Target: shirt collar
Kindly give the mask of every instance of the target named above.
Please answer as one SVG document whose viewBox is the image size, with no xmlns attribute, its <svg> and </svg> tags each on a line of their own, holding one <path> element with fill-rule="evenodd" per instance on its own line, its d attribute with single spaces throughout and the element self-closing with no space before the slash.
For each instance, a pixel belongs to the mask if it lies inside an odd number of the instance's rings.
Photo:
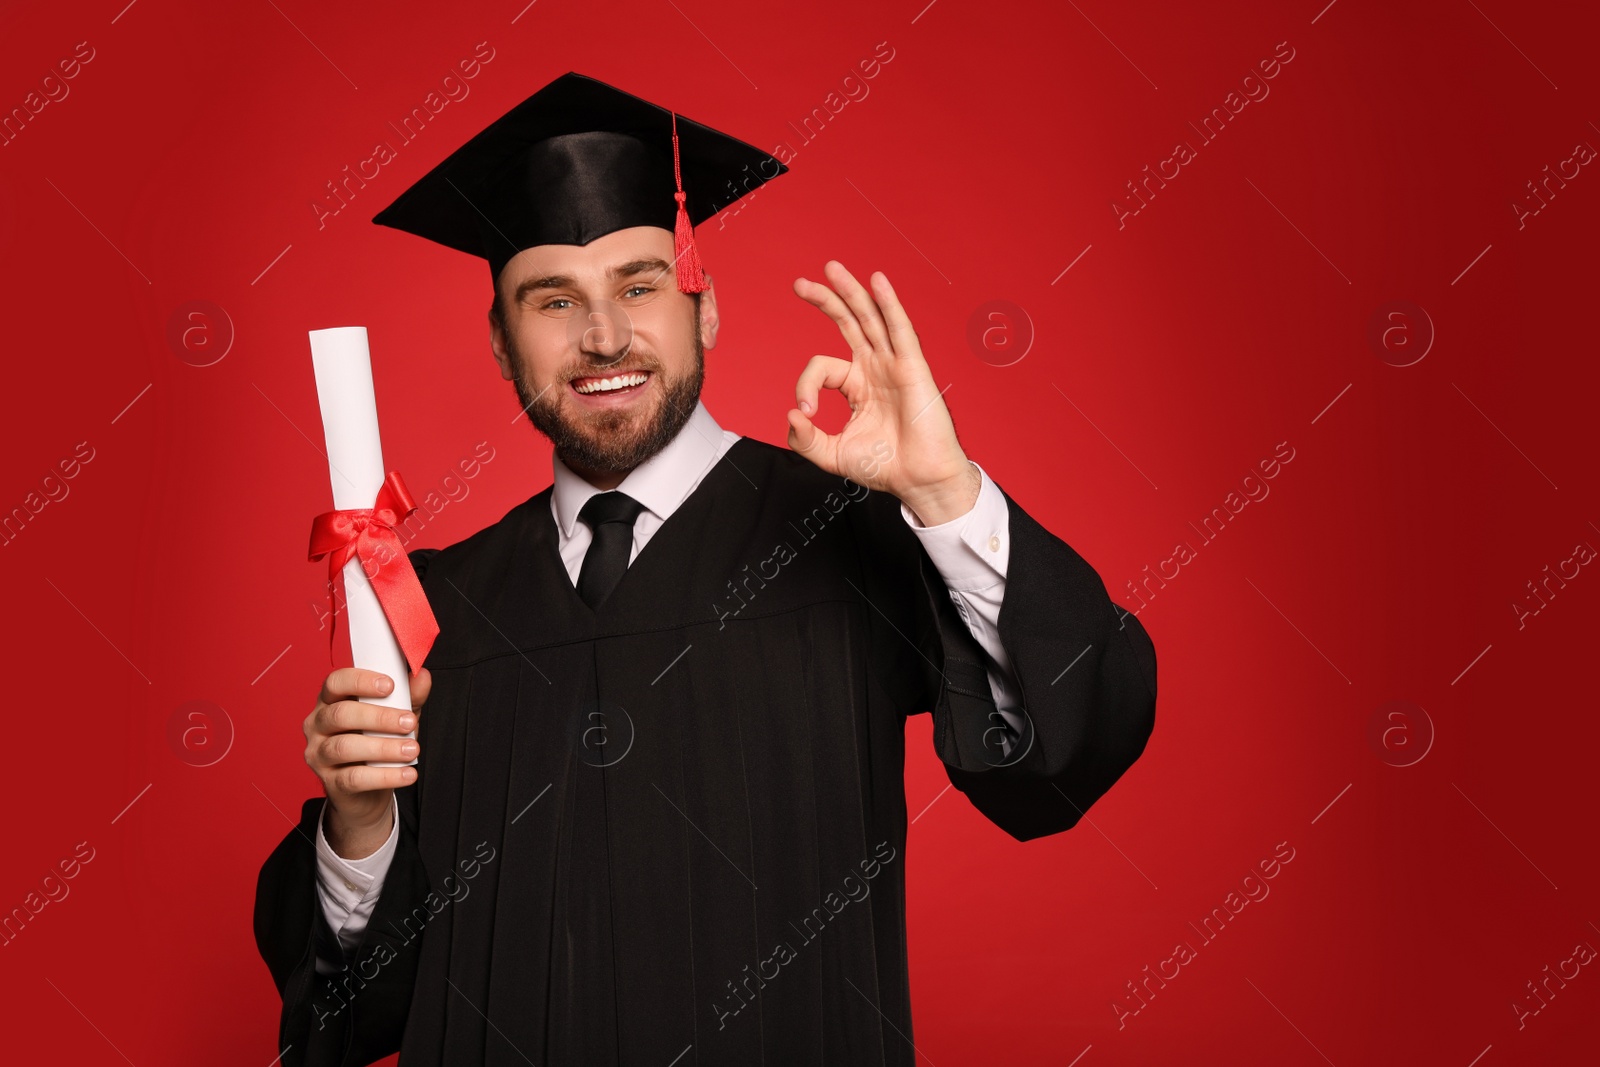
<svg viewBox="0 0 1600 1067">
<path fill-rule="evenodd" d="M 634 468 L 616 488 L 636 500 L 664 522 L 687 496 L 690 490 L 718 458 L 724 432 L 702 403 L 697 401 L 694 411 L 675 437 L 657 453 Z M 572 536 L 581 509 L 588 500 L 602 491 L 571 470 L 556 454 L 552 453 L 554 508 L 561 534 L 564 539 Z"/>
</svg>

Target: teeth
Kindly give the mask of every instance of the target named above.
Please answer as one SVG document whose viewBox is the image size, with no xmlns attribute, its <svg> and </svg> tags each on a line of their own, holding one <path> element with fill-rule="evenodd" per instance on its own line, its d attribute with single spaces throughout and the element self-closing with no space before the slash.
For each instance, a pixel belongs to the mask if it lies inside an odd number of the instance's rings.
<svg viewBox="0 0 1600 1067">
<path fill-rule="evenodd" d="M 643 372 L 636 372 L 603 379 L 587 379 L 581 380 L 581 384 L 576 384 L 575 389 L 581 394 L 589 394 L 598 392 L 613 391 L 621 388 L 643 384 L 649 375 Z"/>
</svg>

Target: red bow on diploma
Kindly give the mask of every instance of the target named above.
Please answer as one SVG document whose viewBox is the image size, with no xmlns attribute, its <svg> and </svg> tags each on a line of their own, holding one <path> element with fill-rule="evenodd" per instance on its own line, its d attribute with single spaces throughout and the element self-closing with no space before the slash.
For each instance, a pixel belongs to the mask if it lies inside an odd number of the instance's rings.
<svg viewBox="0 0 1600 1067">
<path fill-rule="evenodd" d="M 417 509 L 398 472 L 390 470 L 372 508 L 329 511 L 315 517 L 310 538 L 309 561 L 329 556 L 330 581 L 334 584 L 334 622 L 330 630 L 330 647 L 337 666 L 353 666 L 348 639 L 338 643 L 338 607 L 343 598 L 343 569 L 353 554 L 359 559 L 409 665 L 414 678 L 440 630 L 429 603 L 394 529 Z"/>
</svg>

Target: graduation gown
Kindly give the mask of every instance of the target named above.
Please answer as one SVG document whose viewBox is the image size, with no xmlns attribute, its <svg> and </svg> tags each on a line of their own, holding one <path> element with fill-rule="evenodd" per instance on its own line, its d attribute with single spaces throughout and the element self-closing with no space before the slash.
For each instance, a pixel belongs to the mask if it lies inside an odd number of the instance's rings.
<svg viewBox="0 0 1600 1067">
<path fill-rule="evenodd" d="M 932 712 L 934 744 L 952 782 L 988 819 L 1020 841 L 1068 830 L 1141 754 L 1152 729 L 1156 688 L 1155 650 L 1138 620 L 1114 606 L 1094 569 L 1007 497 L 1012 544 L 998 630 L 1022 692 L 1025 734 L 1004 757 L 982 653 L 893 497 L 828 474 L 789 450 L 741 438 L 649 541 L 597 611 L 580 600 L 560 558 L 548 488 L 457 545 L 410 553 L 442 631 L 428 657 L 433 691 L 420 719 L 418 782 L 397 792 L 400 828 L 395 855 L 361 945 L 332 979 L 315 974 L 315 954 L 342 958 L 317 900 L 314 841 L 322 797 L 313 798 L 259 873 L 255 936 L 283 1000 L 279 1045 L 285 1065 L 366 1064 L 398 1048 L 404 1067 L 438 1064 L 634 1065 L 915 1064 L 903 901 L 907 815 L 903 781 L 905 716 Z"/>
</svg>

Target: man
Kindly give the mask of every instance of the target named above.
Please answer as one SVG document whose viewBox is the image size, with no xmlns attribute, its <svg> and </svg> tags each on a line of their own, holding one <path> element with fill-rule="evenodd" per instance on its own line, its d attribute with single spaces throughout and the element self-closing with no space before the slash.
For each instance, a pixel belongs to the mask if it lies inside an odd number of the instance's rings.
<svg viewBox="0 0 1600 1067">
<path fill-rule="evenodd" d="M 754 148 L 591 79 L 569 73 L 481 132 L 374 220 L 486 257 L 495 281 L 490 344 L 533 423 L 555 446 L 553 485 L 459 544 L 411 553 L 441 632 L 410 687 L 414 716 L 357 700 L 387 692 L 383 676 L 351 668 L 332 671 L 306 724 L 306 758 L 325 786 L 261 870 L 255 935 L 283 999 L 280 1041 L 284 1064 L 364 1064 L 399 1048 L 403 1064 L 913 1064 L 904 918 L 904 717 L 931 710 L 936 749 L 956 789 L 1019 841 L 1069 829 L 1141 753 L 1154 723 L 1155 651 L 1136 618 L 1115 608 L 1091 566 L 1027 515 L 964 455 L 907 315 L 883 274 L 864 288 L 838 262 L 794 290 L 837 322 L 853 358 L 815 357 L 799 376 L 786 451 L 723 430 L 699 401 L 704 351 L 716 345 L 719 309 L 691 238 L 725 184 L 741 195 L 785 169 Z M 837 436 L 811 423 L 821 388 L 839 389 L 853 413 Z"/>
</svg>

